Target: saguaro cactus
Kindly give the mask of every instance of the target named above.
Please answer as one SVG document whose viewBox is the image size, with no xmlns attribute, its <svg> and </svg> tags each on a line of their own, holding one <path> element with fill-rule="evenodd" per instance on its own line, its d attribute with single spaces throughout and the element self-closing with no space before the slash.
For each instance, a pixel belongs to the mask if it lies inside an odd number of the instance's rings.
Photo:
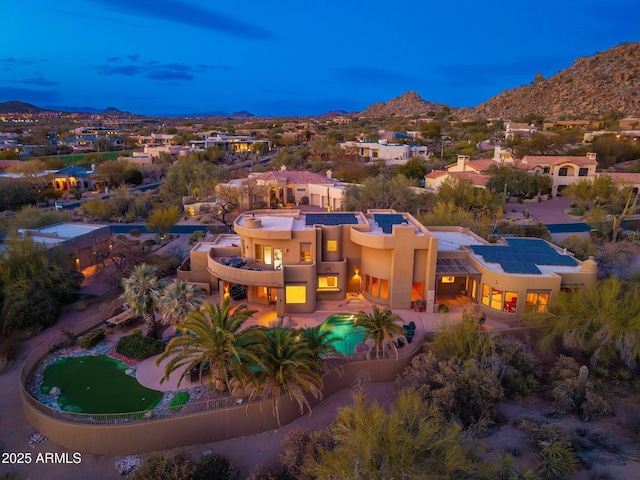
<svg viewBox="0 0 640 480">
<path fill-rule="evenodd" d="M 589 371 L 588 366 L 584 365 L 579 369 L 578 380 L 576 395 L 576 408 L 580 409 L 581 404 L 584 399 L 585 395 L 586 386 L 588 379 Z"/>
</svg>

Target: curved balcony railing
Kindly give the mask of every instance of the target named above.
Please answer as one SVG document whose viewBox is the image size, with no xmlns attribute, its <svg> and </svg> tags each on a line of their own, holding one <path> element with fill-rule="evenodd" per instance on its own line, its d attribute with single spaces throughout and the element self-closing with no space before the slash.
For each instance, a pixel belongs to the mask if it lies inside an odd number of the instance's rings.
<svg viewBox="0 0 640 480">
<path fill-rule="evenodd" d="M 209 252 L 207 268 L 210 273 L 221 280 L 236 284 L 262 286 L 269 287 L 284 287 L 284 275 L 282 270 L 264 270 L 255 265 L 243 264 L 245 265 L 229 263 L 229 257 L 217 257 L 213 256 L 213 252 Z"/>
</svg>

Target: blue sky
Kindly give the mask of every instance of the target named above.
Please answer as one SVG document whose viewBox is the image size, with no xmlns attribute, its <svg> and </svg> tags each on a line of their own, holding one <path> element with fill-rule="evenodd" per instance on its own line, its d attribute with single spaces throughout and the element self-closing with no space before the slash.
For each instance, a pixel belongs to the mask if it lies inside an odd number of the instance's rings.
<svg viewBox="0 0 640 480">
<path fill-rule="evenodd" d="M 507 89 L 530 83 L 539 72 L 546 78 L 571 65 L 579 57 L 592 55 L 624 42 L 640 42 L 639 0 L 563 0 L 530 2 L 461 0 L 449 2 L 423 0 L 302 2 L 298 0 L 223 2 L 184 0 L 69 0 L 54 3 L 48 0 L 3 0 L 0 9 L 3 22 L 0 46 L 0 101 L 19 100 L 39 105 L 109 107 L 147 115 L 248 111 L 257 115 L 317 115 L 333 110 L 361 111 L 374 102 L 385 101 L 414 89 L 423 99 L 447 104 L 453 107 L 474 106 Z"/>
</svg>

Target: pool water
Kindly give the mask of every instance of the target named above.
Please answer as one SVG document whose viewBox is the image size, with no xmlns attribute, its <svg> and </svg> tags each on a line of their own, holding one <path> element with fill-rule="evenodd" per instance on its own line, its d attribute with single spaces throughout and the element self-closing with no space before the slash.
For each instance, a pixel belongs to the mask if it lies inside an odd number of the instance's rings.
<svg viewBox="0 0 640 480">
<path fill-rule="evenodd" d="M 356 316 L 353 314 L 340 313 L 334 314 L 327 318 L 320 326 L 321 331 L 330 331 L 329 337 L 336 339 L 333 345 L 338 351 L 346 355 L 350 355 L 354 354 L 355 346 L 363 341 L 365 333 L 364 327 L 354 326 Z"/>
<path fill-rule="evenodd" d="M 72 412 L 98 414 L 139 412 L 154 408 L 163 397 L 163 393 L 143 386 L 133 377 L 125 373 L 129 367 L 120 361 L 104 355 L 63 358 L 47 366 L 43 373 L 43 380 L 39 390 L 46 395 L 55 385 L 62 390 L 58 402 L 61 409 Z"/>
</svg>

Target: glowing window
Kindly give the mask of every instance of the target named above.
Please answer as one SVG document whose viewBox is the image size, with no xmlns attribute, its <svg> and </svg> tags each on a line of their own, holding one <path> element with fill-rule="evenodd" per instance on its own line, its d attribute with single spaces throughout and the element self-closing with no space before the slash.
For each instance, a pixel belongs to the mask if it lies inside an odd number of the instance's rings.
<svg viewBox="0 0 640 480">
<path fill-rule="evenodd" d="M 491 288 L 488 284 L 483 284 L 482 291 L 482 304 L 489 306 L 490 302 L 490 298 Z"/>
<path fill-rule="evenodd" d="M 526 312 L 536 312 L 543 313 L 547 312 L 548 308 L 549 300 L 549 292 L 527 292 L 526 301 Z"/>
<path fill-rule="evenodd" d="M 450 284 L 455 282 L 455 277 L 453 276 L 443 276 L 442 279 L 442 283 Z"/>
<path fill-rule="evenodd" d="M 386 279 L 381 279 L 380 282 L 380 295 L 379 293 L 380 298 L 384 298 L 384 299 L 388 298 L 388 280 Z"/>
<path fill-rule="evenodd" d="M 338 250 L 338 241 L 336 240 L 327 240 L 326 245 L 326 250 L 329 252 L 337 252 Z"/>
<path fill-rule="evenodd" d="M 272 262 L 272 250 L 271 246 L 264 246 L 264 263 L 267 264 L 271 264 Z"/>
<path fill-rule="evenodd" d="M 306 304 L 306 285 L 289 285 L 285 287 L 286 304 Z"/>
<path fill-rule="evenodd" d="M 490 308 L 498 310 L 502 310 L 502 297 L 503 293 L 501 290 L 493 289 L 492 290 L 491 297 L 491 301 Z"/>
<path fill-rule="evenodd" d="M 309 244 L 301 244 L 300 247 L 300 262 L 303 263 L 311 263 L 311 245 Z"/>
<path fill-rule="evenodd" d="M 317 287 L 318 291 L 326 290 L 331 291 L 339 291 L 338 285 L 337 276 L 318 276 L 318 285 Z"/>
<path fill-rule="evenodd" d="M 505 291 L 504 307 L 502 311 L 510 313 L 515 313 L 516 311 L 518 293 L 516 292 Z"/>
</svg>

